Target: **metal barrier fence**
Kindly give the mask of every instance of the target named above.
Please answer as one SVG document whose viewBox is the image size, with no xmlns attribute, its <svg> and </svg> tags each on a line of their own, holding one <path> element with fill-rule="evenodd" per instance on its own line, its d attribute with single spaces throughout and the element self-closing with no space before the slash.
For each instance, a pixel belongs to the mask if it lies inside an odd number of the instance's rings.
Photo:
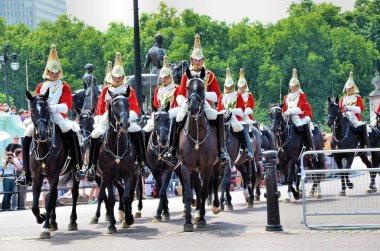
<svg viewBox="0 0 380 251">
<path fill-rule="evenodd" d="M 380 193 L 376 191 L 369 189 L 370 181 L 370 172 L 376 172 L 379 176 L 380 172 L 380 168 L 358 168 L 354 165 L 349 169 L 304 170 L 303 157 L 308 154 L 317 153 L 332 153 L 355 152 L 380 151 L 380 148 L 371 148 L 367 149 L 354 149 L 336 150 L 310 151 L 304 152 L 301 156 L 301 171 L 302 183 L 303 205 L 303 217 L 305 226 L 311 229 L 320 229 L 324 230 L 339 229 L 380 229 Z M 345 196 L 341 196 L 341 180 L 340 178 L 342 173 L 348 174 L 350 180 L 354 185 L 351 189 L 347 187 Z M 316 188 L 315 181 L 319 181 L 320 185 Z"/>
</svg>

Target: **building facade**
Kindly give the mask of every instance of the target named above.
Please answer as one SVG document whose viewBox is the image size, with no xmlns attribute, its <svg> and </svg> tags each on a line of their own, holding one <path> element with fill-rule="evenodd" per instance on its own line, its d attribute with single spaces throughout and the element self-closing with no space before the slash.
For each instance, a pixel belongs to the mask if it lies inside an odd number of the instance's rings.
<svg viewBox="0 0 380 251">
<path fill-rule="evenodd" d="M 66 0 L 0 0 L 0 16 L 4 18 L 6 24 L 14 24 L 23 23 L 32 29 L 37 28 L 39 22 L 44 21 L 55 22 L 60 15 L 65 14 L 67 10 L 66 5 Z"/>
</svg>

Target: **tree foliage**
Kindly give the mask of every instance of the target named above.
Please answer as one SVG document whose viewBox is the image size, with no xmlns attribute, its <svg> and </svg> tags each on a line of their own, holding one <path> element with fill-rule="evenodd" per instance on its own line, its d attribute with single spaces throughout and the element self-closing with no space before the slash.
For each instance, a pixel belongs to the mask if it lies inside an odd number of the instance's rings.
<svg viewBox="0 0 380 251">
<path fill-rule="evenodd" d="M 240 68 L 244 68 L 249 86 L 255 97 L 254 115 L 257 120 L 268 121 L 268 108 L 270 104 L 282 102 L 283 97 L 288 91 L 288 85 L 293 67 L 298 69 L 301 86 L 313 109 L 313 120 L 320 124 L 324 123 L 327 96 L 339 96 L 350 71 L 354 72 L 355 80 L 363 96 L 368 95 L 372 88 L 370 84 L 374 71 L 379 68 L 380 34 L 380 0 L 358 0 L 353 11 L 342 12 L 341 8 L 328 3 L 315 4 L 312 0 L 302 0 L 299 4 L 294 3 L 289 6 L 289 16 L 274 24 L 264 25 L 258 22 L 252 22 L 246 18 L 237 23 L 230 24 L 213 20 L 208 16 L 199 14 L 188 8 L 181 13 L 161 2 L 155 14 L 140 13 L 141 58 L 143 62 L 146 53 L 154 42 L 154 34 L 161 33 L 164 37 L 164 47 L 170 61 L 189 60 L 194 41 L 195 34 L 201 34 L 201 42 L 206 59 L 206 66 L 215 73 L 222 89 L 227 66 L 231 68 L 233 79 L 237 82 Z M 11 47 L 10 51 L 19 54 L 20 70 L 16 73 L 12 73 L 10 93 L 15 105 L 19 107 L 26 107 L 24 93 L 26 88 L 25 63 L 28 59 L 28 67 L 29 89 L 34 90 L 37 84 L 42 81 L 42 75 L 52 42 L 57 44 L 58 52 L 63 69 L 64 79 L 75 89 L 81 89 L 85 63 L 95 64 L 95 74 L 99 81 L 104 78 L 104 69 L 108 60 L 113 60 L 117 51 L 121 52 L 127 75 L 132 75 L 134 70 L 133 28 L 120 23 L 110 23 L 106 32 L 101 32 L 77 19 L 63 14 L 55 23 L 41 22 L 37 29 L 29 30 L 24 24 L 12 25 L 5 25 L 4 20 L 0 18 L 0 44 L 10 43 Z M 368 121 L 368 111 L 364 117 Z M 4 93 L 2 84 L 0 92 Z"/>
</svg>

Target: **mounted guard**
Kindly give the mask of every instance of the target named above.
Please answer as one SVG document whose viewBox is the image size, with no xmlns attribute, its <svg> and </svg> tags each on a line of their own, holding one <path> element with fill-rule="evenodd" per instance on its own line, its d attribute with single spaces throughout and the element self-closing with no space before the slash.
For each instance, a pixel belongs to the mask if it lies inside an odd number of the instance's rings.
<svg viewBox="0 0 380 251">
<path fill-rule="evenodd" d="M 236 134 L 243 149 L 247 150 L 247 158 L 249 161 L 253 160 L 253 151 L 252 146 L 248 132 L 249 129 L 247 124 L 243 122 L 243 119 L 245 107 L 244 100 L 242 96 L 239 92 L 234 89 L 235 85 L 230 72 L 230 68 L 227 68 L 226 73 L 226 77 L 224 85 L 224 93 L 219 96 L 218 105 L 218 112 L 223 114 L 227 111 L 232 112 L 229 122 L 231 126 L 234 133 Z"/>
<path fill-rule="evenodd" d="M 345 112 L 345 115 L 352 124 L 354 128 L 355 128 L 360 132 L 362 132 L 362 137 L 363 139 L 362 144 L 362 148 L 369 148 L 369 136 L 372 131 L 369 125 L 366 124 L 362 119 L 360 115 L 364 110 L 364 102 L 359 94 L 359 90 L 354 81 L 353 74 L 351 70 L 349 77 L 344 86 L 343 91 L 345 94 L 340 100 L 339 105 L 342 112 Z"/>
<path fill-rule="evenodd" d="M 217 102 L 220 95 L 220 90 L 218 82 L 213 72 L 205 68 L 204 61 L 205 61 L 200 41 L 200 36 L 196 34 L 195 38 L 194 47 L 190 59 L 191 64 L 190 69 L 191 75 L 199 78 L 203 69 L 206 73 L 204 78 L 202 79 L 205 85 L 205 98 L 208 102 L 204 102 L 204 111 L 208 120 L 214 124 L 217 132 L 218 142 L 218 149 L 220 158 L 222 165 L 229 163 L 230 159 L 226 150 L 225 144 L 224 125 L 223 113 L 218 115 L 217 111 L 210 106 L 210 102 Z M 170 146 L 169 151 L 165 154 L 164 159 L 175 164 L 177 160 L 175 155 L 177 150 L 177 144 L 180 128 L 185 123 L 188 110 L 186 102 L 188 77 L 185 72 L 182 77 L 181 84 L 179 87 L 179 93 L 176 99 L 177 103 L 181 107 L 176 119 L 177 123 L 173 123 L 170 129 Z"/>
<path fill-rule="evenodd" d="M 51 44 L 51 49 L 43 75 L 43 77 L 46 81 L 38 84 L 35 94 L 43 94 L 49 91 L 49 107 L 53 122 L 58 125 L 62 132 L 67 145 L 69 149 L 69 154 L 78 171 L 82 164 L 82 158 L 77 133 L 79 130 L 79 126 L 76 122 L 72 121 L 67 118 L 67 112 L 72 108 L 72 93 L 69 84 L 63 81 L 63 75 L 55 44 Z M 30 146 L 32 141 L 32 137 L 35 130 L 34 124 L 30 123 L 24 133 L 24 138 L 22 144 L 24 171 L 22 175 L 17 178 L 16 183 L 19 185 L 31 185 L 31 173 L 29 165 Z"/>
<path fill-rule="evenodd" d="M 284 98 L 284 104 L 282 108 L 283 116 L 290 119 L 296 126 L 297 131 L 300 133 L 305 133 L 306 139 L 306 145 L 308 150 L 315 150 L 315 148 L 312 139 L 312 130 L 315 128 L 311 122 L 312 116 L 312 111 L 304 93 L 301 89 L 297 74 L 297 70 L 293 68 L 293 74 L 291 79 L 289 83 L 290 92 Z"/>
<path fill-rule="evenodd" d="M 246 79 L 245 77 L 244 70 L 242 67 L 240 70 L 238 84 L 237 82 L 238 87 L 238 91 L 241 95 L 244 101 L 244 112 L 243 121 L 248 124 L 252 125 L 255 123 L 252 115 L 254 108 L 254 104 L 255 104 L 253 95 L 249 90 L 248 84 Z"/>
<path fill-rule="evenodd" d="M 95 173 L 101 142 L 103 136 L 109 128 L 109 115 L 107 110 L 108 102 L 112 99 L 108 92 L 109 89 L 114 95 L 125 93 L 128 87 L 126 83 L 124 70 L 120 52 L 117 51 L 114 65 L 111 74 L 108 75 L 106 82 L 112 83 L 111 86 L 104 87 L 99 97 L 96 115 L 100 115 L 99 122 L 98 124 L 91 134 L 90 153 L 88 166 L 85 167 L 86 171 L 80 170 L 76 174 L 77 179 L 84 179 L 87 175 L 87 180 L 93 180 L 95 177 Z M 143 135 L 140 127 L 137 122 L 139 111 L 138 103 L 134 89 L 130 86 L 130 95 L 129 99 L 130 107 L 130 116 L 129 120 L 130 124 L 128 131 L 132 141 L 134 143 L 137 150 L 137 156 L 142 176 L 149 175 L 149 169 L 146 164 L 145 155 L 145 151 Z"/>
</svg>

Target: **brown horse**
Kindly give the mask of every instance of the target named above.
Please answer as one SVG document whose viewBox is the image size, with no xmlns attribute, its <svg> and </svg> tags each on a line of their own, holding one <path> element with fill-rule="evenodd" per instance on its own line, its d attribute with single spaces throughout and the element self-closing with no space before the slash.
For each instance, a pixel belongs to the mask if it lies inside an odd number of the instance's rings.
<svg viewBox="0 0 380 251">
<path fill-rule="evenodd" d="M 219 161 L 217 149 L 217 138 L 215 128 L 210 125 L 205 113 L 204 107 L 205 97 L 205 88 L 203 80 L 205 76 L 205 69 L 202 70 L 199 78 L 192 76 L 188 68 L 186 72 L 188 80 L 187 87 L 187 94 L 188 116 L 184 126 L 179 135 L 179 158 L 182 164 L 181 171 L 184 184 L 184 196 L 186 213 L 185 220 L 184 231 L 188 232 L 195 230 L 191 221 L 191 203 L 192 199 L 191 178 L 192 174 L 197 174 L 201 181 L 200 206 L 199 215 L 199 219 L 196 225 L 199 228 L 206 226 L 206 222 L 204 217 L 205 213 L 205 204 L 208 193 L 208 186 L 212 176 L 214 166 L 219 165 Z"/>
<path fill-rule="evenodd" d="M 110 213 L 110 224 L 108 228 L 108 233 L 114 233 L 116 232 L 114 212 L 115 198 L 113 192 L 113 185 L 116 178 L 116 173 L 118 172 L 124 181 L 124 191 L 122 200 L 124 204 L 125 215 L 125 219 L 122 223 L 122 227 L 126 228 L 134 223 L 134 218 L 132 214 L 132 204 L 136 185 L 138 178 L 138 168 L 134 165 L 136 157 L 136 151 L 127 132 L 130 124 L 129 121 L 129 109 L 130 105 L 128 100 L 130 92 L 129 86 L 125 94 L 114 94 L 108 90 L 109 93 L 112 99 L 108 107 L 110 127 L 104 136 L 104 140 L 100 148 L 98 165 L 97 170 L 101 178 L 100 192 L 106 187 L 108 193 L 108 197 Z"/>
</svg>

